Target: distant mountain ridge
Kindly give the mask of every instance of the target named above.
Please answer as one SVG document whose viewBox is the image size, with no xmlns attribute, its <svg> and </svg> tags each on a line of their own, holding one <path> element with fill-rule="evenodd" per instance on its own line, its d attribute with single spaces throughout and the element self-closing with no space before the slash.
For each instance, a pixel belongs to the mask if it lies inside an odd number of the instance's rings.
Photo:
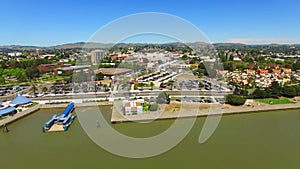
<svg viewBox="0 0 300 169">
<path fill-rule="evenodd" d="M 114 44 L 112 43 L 105 43 L 87 42 L 89 43 L 83 42 L 77 42 L 75 43 L 68 43 L 60 45 L 50 46 L 46 47 L 36 46 L 32 46 L 12 45 L 8 45 L 0 46 L 0 51 L 7 50 L 15 50 L 17 51 L 32 50 L 41 49 L 39 50 L 56 49 L 78 49 L 82 48 L 93 49 L 99 48 L 100 49 L 108 49 L 114 46 Z M 203 42 L 195 42 L 191 43 L 187 43 L 185 44 L 192 47 L 196 46 L 201 47 L 205 47 L 213 45 L 214 47 L 218 49 L 231 48 L 239 49 L 251 46 L 273 46 L 271 47 L 278 46 L 295 46 L 300 47 L 300 44 L 275 44 L 255 45 L 250 45 L 238 43 L 217 43 L 211 44 Z M 182 44 L 177 42 L 172 42 L 174 43 L 156 44 L 159 45 L 183 46 L 182 45 Z M 123 44 L 118 44 L 121 46 L 132 46 L 142 44 L 147 44 L 145 43 L 125 43 Z"/>
</svg>

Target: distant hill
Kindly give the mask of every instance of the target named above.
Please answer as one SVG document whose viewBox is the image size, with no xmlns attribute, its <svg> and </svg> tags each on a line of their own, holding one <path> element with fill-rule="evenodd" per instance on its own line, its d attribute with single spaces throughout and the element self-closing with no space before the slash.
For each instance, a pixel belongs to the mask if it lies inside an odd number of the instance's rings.
<svg viewBox="0 0 300 169">
<path fill-rule="evenodd" d="M 27 51 L 39 49 L 46 49 L 47 47 L 31 46 L 27 46 L 15 45 L 11 45 L 9 46 L 0 46 L 0 49 L 5 50 L 10 50 L 21 51 L 25 51 L 25 50 Z"/>
<path fill-rule="evenodd" d="M 48 47 L 50 48 L 59 49 L 63 49 L 80 48 L 89 48 L 87 49 L 93 48 L 97 48 L 106 49 L 112 47 L 113 44 L 109 43 L 99 43 L 87 42 L 89 43 L 82 42 L 78 42 L 76 43 L 71 43 L 65 44 L 54 46 Z"/>
<path fill-rule="evenodd" d="M 46 47 L 36 46 L 28 46 L 14 45 L 10 45 L 0 46 L 0 51 L 4 52 L 17 51 L 34 51 L 37 49 L 43 50 L 56 49 L 79 49 L 83 48 L 88 49 L 110 49 L 115 44 L 109 43 L 101 43 L 87 42 L 89 43 L 82 42 L 79 42 L 75 43 L 70 43 L 59 45 Z M 300 47 L 299 43 L 294 45 L 281 44 L 277 44 L 257 45 L 249 45 L 238 43 L 219 43 L 211 44 L 203 42 L 196 42 L 184 44 L 177 42 L 171 42 L 173 43 L 159 44 L 152 44 L 155 45 L 167 46 L 178 47 L 182 47 L 187 45 L 188 46 L 194 49 L 197 48 L 201 48 L 214 47 L 217 49 L 243 49 L 251 47 L 283 47 L 287 48 L 292 47 Z M 123 43 L 116 45 L 119 47 L 130 47 L 135 46 L 148 45 L 145 43 Z"/>
<path fill-rule="evenodd" d="M 234 48 L 237 49 L 245 48 L 247 45 L 239 43 L 216 43 L 214 44 L 213 44 L 215 48 L 220 49 Z"/>
</svg>

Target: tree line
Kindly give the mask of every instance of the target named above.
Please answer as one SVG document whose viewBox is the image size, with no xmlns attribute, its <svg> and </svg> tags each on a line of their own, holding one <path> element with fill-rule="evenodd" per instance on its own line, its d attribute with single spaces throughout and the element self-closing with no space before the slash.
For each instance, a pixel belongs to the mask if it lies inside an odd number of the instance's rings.
<svg viewBox="0 0 300 169">
<path fill-rule="evenodd" d="M 246 99 L 254 99 L 273 98 L 278 98 L 283 96 L 284 97 L 292 98 L 296 96 L 300 96 L 300 86 L 296 85 L 294 85 L 286 86 L 288 85 L 282 86 L 281 87 L 277 81 L 273 81 L 270 87 L 263 89 L 259 88 L 255 89 L 253 93 L 251 94 L 250 94 L 247 92 L 249 91 L 244 88 L 242 88 L 236 87 L 234 94 L 228 95 L 227 95 L 225 103 L 238 106 L 238 105 L 242 105 L 245 103 Z"/>
</svg>

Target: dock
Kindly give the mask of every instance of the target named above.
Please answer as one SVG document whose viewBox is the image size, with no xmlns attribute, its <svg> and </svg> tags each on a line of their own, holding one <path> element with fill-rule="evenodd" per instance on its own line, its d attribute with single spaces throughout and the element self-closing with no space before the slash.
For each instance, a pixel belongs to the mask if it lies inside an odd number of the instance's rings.
<svg viewBox="0 0 300 169">
<path fill-rule="evenodd" d="M 72 101 L 60 115 L 54 114 L 52 117 L 49 121 L 45 123 L 44 127 L 42 128 L 43 132 L 48 132 L 63 131 L 67 131 L 69 127 L 72 123 L 75 118 L 76 118 L 76 114 L 72 114 L 73 111 L 75 107 L 75 103 L 73 102 Z"/>
<path fill-rule="evenodd" d="M 53 124 L 49 130 L 45 132 L 56 132 L 65 131 L 62 125 Z"/>
</svg>

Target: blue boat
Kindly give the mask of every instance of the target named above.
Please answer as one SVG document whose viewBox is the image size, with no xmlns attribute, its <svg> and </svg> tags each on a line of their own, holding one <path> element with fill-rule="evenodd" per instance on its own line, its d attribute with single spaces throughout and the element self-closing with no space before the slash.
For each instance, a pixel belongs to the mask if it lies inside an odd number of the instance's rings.
<svg viewBox="0 0 300 169">
<path fill-rule="evenodd" d="M 54 131 L 67 131 L 69 127 L 73 121 L 76 117 L 76 114 L 72 114 L 72 113 L 74 109 L 74 104 L 73 102 L 68 105 L 68 106 L 59 117 L 57 114 L 53 115 L 53 117 L 47 122 L 45 124 L 43 128 L 43 132 Z"/>
</svg>

